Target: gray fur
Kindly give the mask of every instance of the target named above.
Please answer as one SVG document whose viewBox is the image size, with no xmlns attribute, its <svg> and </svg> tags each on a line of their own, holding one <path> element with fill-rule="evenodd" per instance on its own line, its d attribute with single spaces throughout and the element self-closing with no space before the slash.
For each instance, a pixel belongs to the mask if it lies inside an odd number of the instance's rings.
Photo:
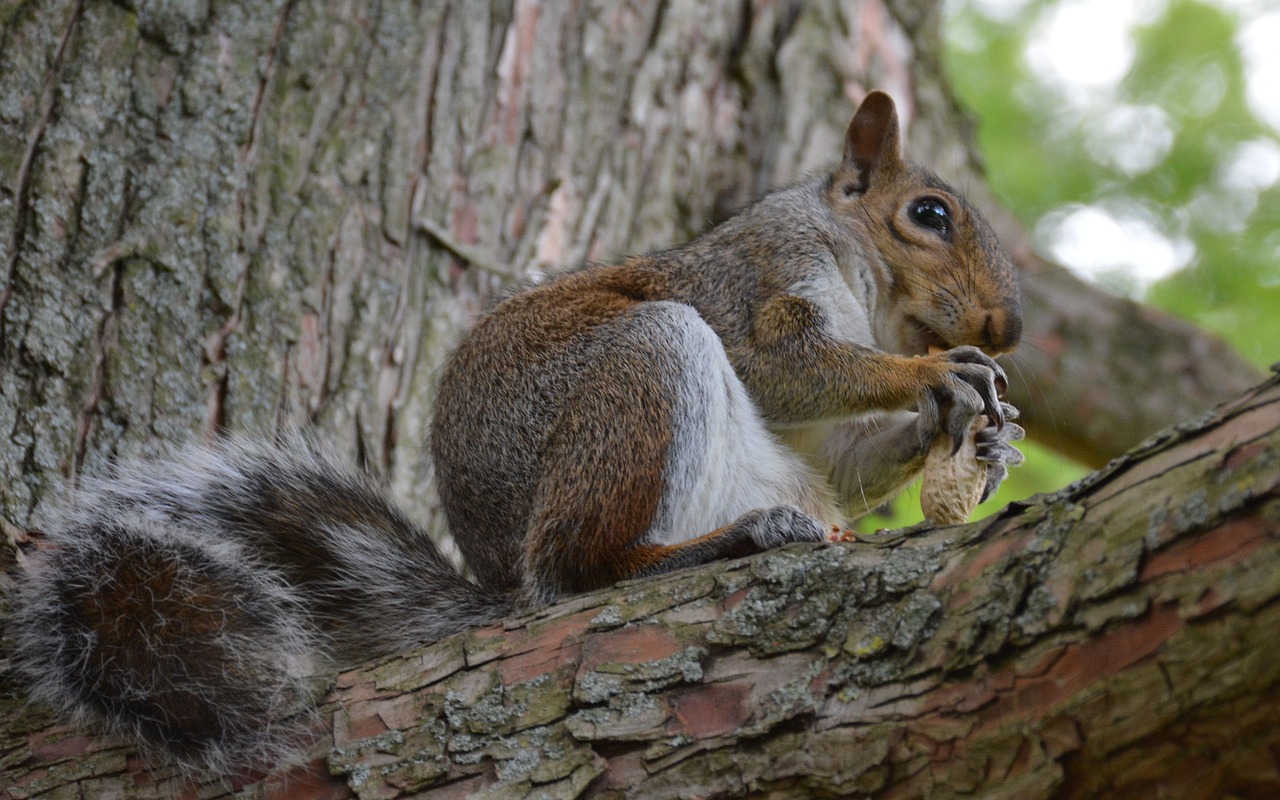
<svg viewBox="0 0 1280 800">
<path fill-rule="evenodd" d="M 211 447 L 189 446 L 166 460 L 129 463 L 109 477 L 83 480 L 52 527 L 50 551 L 19 588 L 12 624 L 18 672 L 26 678 L 33 698 L 48 703 L 65 716 L 130 738 L 151 755 L 168 753 L 187 769 L 223 773 L 233 767 L 269 766 L 291 756 L 305 740 L 318 687 L 314 675 L 502 618 L 511 609 L 506 597 L 484 595 L 454 573 L 423 531 L 405 522 L 368 478 L 343 470 L 314 445 L 294 437 L 273 445 L 239 438 Z M 298 535 L 306 536 L 326 561 L 343 568 L 301 572 L 282 555 Z M 127 625 L 130 641 L 114 643 L 90 607 L 146 609 Z M 288 498 L 286 513 L 305 515 L 300 527 L 287 530 L 271 510 L 277 498 Z M 190 605 L 209 597 L 211 586 L 220 596 L 208 607 Z M 239 627 L 209 626 L 220 615 Z M 353 512 L 361 518 L 357 525 L 338 518 Z"/>
</svg>

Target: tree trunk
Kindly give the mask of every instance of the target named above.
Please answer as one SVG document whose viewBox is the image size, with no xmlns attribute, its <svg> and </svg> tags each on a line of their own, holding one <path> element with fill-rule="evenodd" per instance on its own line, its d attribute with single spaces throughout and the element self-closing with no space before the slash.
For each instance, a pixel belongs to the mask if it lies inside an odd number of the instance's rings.
<svg viewBox="0 0 1280 800">
<path fill-rule="evenodd" d="M 910 152 L 967 191 L 989 212 L 1026 274 L 1028 331 L 1012 390 L 1035 436 L 1097 464 L 1165 425 L 1239 393 L 1256 372 L 1214 339 L 1156 312 L 1114 299 L 1033 257 L 1016 225 L 988 196 L 967 129 L 940 76 L 938 5 L 931 0 L 695 3 L 463 2 L 44 0 L 0 5 L 0 431 L 0 524 L 11 543 L 45 523 L 61 489 L 79 473 L 195 436 L 306 423 L 386 480 L 415 516 L 442 533 L 424 444 L 434 373 L 475 311 L 513 281 L 548 269 L 684 241 L 764 190 L 835 157 L 853 104 L 870 86 L 891 90 L 908 116 Z M 458 791 L 487 782 L 648 792 L 790 788 L 810 774 L 815 793 L 902 786 L 980 786 L 1006 772 L 1026 780 L 1122 780 L 1097 764 L 1142 742 L 1112 732 L 1096 742 L 1082 711 L 1057 723 L 1020 686 L 1056 708 L 1077 685 L 1057 672 L 1087 657 L 1128 672 L 1121 654 L 1068 645 L 1070 635 L 1153 646 L 1205 630 L 1247 647 L 1252 635 L 1221 626 L 1271 613 L 1261 594 L 1274 530 L 1275 504 L 1250 499 L 1209 544 L 1165 545 L 1249 491 L 1209 483 L 1186 491 L 1164 519 L 1133 524 L 1129 539 L 1085 549 L 1081 499 L 1118 481 L 1114 470 L 1091 489 L 899 546 L 790 551 L 579 599 L 503 632 L 481 632 L 341 680 L 333 768 L 367 794 L 439 780 Z M 3 775 L 70 792 L 80 776 L 142 794 L 163 791 L 119 748 L 53 728 L 32 708 L 8 724 L 0 744 Z M 1198 699 L 1273 674 L 1258 651 L 1244 650 L 1181 701 L 1184 741 L 1215 741 L 1225 718 L 1251 732 L 1266 703 Z M 1249 570 L 1255 584 L 1214 584 L 1199 600 L 1172 600 L 1174 572 L 1139 581 L 1146 548 L 1220 571 Z M 917 567 L 961 575 L 984 552 L 997 561 L 976 570 L 1009 593 L 987 609 L 944 610 L 956 590 L 917 584 Z M 806 571 L 857 587 L 840 607 L 805 601 Z M 397 755 L 457 719 L 471 734 L 406 762 Z M 517 726 L 538 763 L 494 757 L 506 725 Z M 1108 713 L 1152 700 L 1141 683 L 1113 699 L 1089 700 Z M 1162 667 L 1167 688 L 1206 664 L 1185 653 Z M 540 676 L 549 694 L 515 700 L 497 686 Z M 943 703 L 953 654 L 970 683 Z M 621 625 L 633 617 L 666 615 L 683 629 Z M 1004 534 L 1032 516 L 1044 532 Z M 1052 582 L 1037 577 L 1050 561 L 1068 572 Z M 454 694 L 414 694 L 428 678 Z M 774 748 L 808 740 L 810 754 Z M 7 685 L 6 711 L 22 708 Z"/>
<path fill-rule="evenodd" d="M 571 797 L 645 798 L 771 796 L 984 797 L 1275 797 L 1280 789 L 1280 665 L 1273 648 L 1280 612 L 1280 378 L 1274 378 L 1196 425 L 1170 431 L 1073 487 L 966 526 L 892 534 L 847 544 L 799 546 L 613 587 L 340 675 L 324 706 L 310 762 L 274 775 L 189 787 L 163 768 L 148 770 L 119 743 L 94 739 L 8 700 L 0 762 L 13 785 L 4 797 L 63 796 L 280 796 L 322 798 Z"/>
<path fill-rule="evenodd" d="M 546 269 L 682 242 L 764 190 L 836 157 L 852 105 L 868 86 L 891 90 L 908 116 L 910 151 L 968 190 L 991 214 L 1027 272 L 1027 335 L 1012 388 L 1035 436 L 1095 464 L 1123 451 L 1167 422 L 1207 408 L 1256 382 L 1255 370 L 1206 335 L 1156 312 L 1117 300 L 1031 257 L 1022 233 L 987 197 L 968 131 L 940 76 L 938 5 L 930 0 L 710 3 L 464 2 L 127 2 L 46 0 L 8 5 L 0 16 L 0 385 L 0 512 L 10 525 L 39 526 L 62 485 L 81 470 L 216 430 L 310 424 L 387 480 L 424 521 L 437 518 L 423 442 L 435 375 L 449 346 L 483 303 L 514 280 Z"/>
</svg>

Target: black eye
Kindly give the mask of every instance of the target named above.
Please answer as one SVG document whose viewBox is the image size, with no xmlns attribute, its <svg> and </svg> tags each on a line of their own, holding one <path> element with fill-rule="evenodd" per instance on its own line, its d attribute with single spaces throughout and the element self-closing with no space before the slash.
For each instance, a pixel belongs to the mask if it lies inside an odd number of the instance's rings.
<svg viewBox="0 0 1280 800">
<path fill-rule="evenodd" d="M 923 227 L 931 229 L 945 236 L 950 233 L 952 225 L 950 211 L 943 200 L 933 197 L 925 197 L 913 201 L 909 207 L 908 212 L 912 220 Z"/>
</svg>

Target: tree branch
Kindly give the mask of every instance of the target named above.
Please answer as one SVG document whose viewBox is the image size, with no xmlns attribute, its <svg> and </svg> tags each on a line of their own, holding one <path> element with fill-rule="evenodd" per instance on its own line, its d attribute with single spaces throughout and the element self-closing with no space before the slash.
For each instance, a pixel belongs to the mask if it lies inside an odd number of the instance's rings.
<svg viewBox="0 0 1280 800">
<path fill-rule="evenodd" d="M 243 776 L 237 786 L 256 796 L 285 787 L 295 797 L 399 797 L 430 790 L 425 796 L 683 797 L 751 794 L 909 797 L 972 792 L 988 797 L 1218 795 L 1280 792 L 1270 748 L 1280 746 L 1280 663 L 1269 654 L 1280 619 L 1280 379 L 1273 379 L 1194 424 L 1170 430 L 1076 485 L 969 525 L 821 546 L 799 546 L 579 596 L 499 627 L 480 630 L 338 676 L 321 714 L 325 724 L 306 764 L 270 777 Z M 11 701 L 1 757 L 15 799 L 57 787 L 91 796 L 167 797 L 181 784 L 163 769 L 148 771 L 121 746 L 53 725 L 37 710 L 19 711 Z M 202 797 L 228 790 L 215 784 L 201 788 Z"/>
</svg>

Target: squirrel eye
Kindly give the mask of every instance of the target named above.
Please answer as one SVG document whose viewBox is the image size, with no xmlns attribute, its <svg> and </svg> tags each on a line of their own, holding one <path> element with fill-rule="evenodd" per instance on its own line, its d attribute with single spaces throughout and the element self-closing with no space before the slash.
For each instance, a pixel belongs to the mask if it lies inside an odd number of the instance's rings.
<svg viewBox="0 0 1280 800">
<path fill-rule="evenodd" d="M 946 235 L 951 231 L 951 216 L 948 207 L 942 200 L 932 197 L 925 197 L 913 201 L 908 209 L 909 215 L 913 221 L 922 226 L 936 231 L 941 234 Z"/>
</svg>

